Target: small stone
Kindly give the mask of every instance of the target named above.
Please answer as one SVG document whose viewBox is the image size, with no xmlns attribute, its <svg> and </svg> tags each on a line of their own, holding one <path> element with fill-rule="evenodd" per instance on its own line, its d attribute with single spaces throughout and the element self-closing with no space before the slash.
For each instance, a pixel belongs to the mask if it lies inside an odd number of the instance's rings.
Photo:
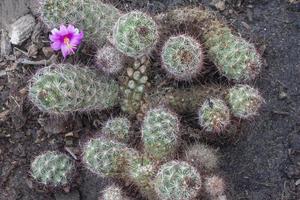
<svg viewBox="0 0 300 200">
<path fill-rule="evenodd" d="M 286 99 L 288 95 L 287 94 L 286 92 L 282 91 L 279 93 L 279 99 L 281 100 Z"/>
<path fill-rule="evenodd" d="M 221 0 L 214 0 L 209 4 L 212 6 L 221 11 L 224 11 L 226 8 L 225 1 Z"/>
<path fill-rule="evenodd" d="M 35 20 L 33 16 L 29 14 L 20 18 L 12 24 L 11 23 L 10 30 L 10 34 L 9 34 L 11 39 L 10 42 L 15 45 L 19 45 L 23 43 L 26 40 L 31 37 L 31 34 L 34 28 L 35 24 Z"/>
<path fill-rule="evenodd" d="M 48 58 L 50 58 L 54 53 L 53 49 L 50 47 L 43 47 L 42 50 L 44 55 Z"/>
<path fill-rule="evenodd" d="M 6 32 L 7 31 L 2 30 L 0 42 L 0 57 L 3 56 L 7 56 L 11 53 L 12 49 L 11 44 L 9 40 L 8 35 Z"/>
</svg>

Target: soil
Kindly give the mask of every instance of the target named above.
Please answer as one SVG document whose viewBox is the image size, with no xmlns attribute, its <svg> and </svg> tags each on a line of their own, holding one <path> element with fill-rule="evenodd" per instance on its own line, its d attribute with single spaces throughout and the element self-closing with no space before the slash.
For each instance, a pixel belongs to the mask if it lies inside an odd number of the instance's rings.
<svg viewBox="0 0 300 200">
<path fill-rule="evenodd" d="M 300 77 L 300 3 L 293 4 L 286 0 L 259 1 L 249 0 L 227 0 L 225 10 L 221 11 L 220 15 L 225 17 L 229 23 L 239 31 L 243 37 L 255 43 L 262 53 L 265 65 L 261 75 L 254 84 L 261 92 L 266 101 L 259 115 L 251 120 L 241 122 L 241 132 L 239 138 L 233 143 L 229 143 L 219 146 L 222 155 L 221 168 L 226 177 L 229 199 L 237 200 L 241 199 L 258 200 L 293 200 L 300 199 Z M 31 160 L 40 153 L 47 150 L 60 150 L 66 152 L 72 152 L 79 157 L 81 144 L 94 133 L 102 122 L 109 117 L 109 114 L 99 113 L 93 113 L 89 116 L 83 115 L 62 121 L 53 119 L 50 124 L 45 122 L 49 121 L 49 117 L 41 113 L 28 102 L 26 88 L 28 81 L 32 75 L 39 67 L 26 65 L 15 65 L 15 59 L 23 54 L 15 48 L 14 55 L 6 59 L 0 59 L 0 200 L 48 200 L 59 199 L 53 190 L 49 191 L 36 185 L 30 178 L 29 167 Z M 64 188 L 64 191 L 79 191 L 81 200 L 96 200 L 99 192 L 110 181 L 95 176 L 82 167 L 78 159 L 79 172 L 74 184 Z M 211 1 L 181 0 L 141 1 L 134 0 L 115 0 L 116 5 L 124 10 L 142 9 L 152 13 L 160 12 L 176 7 L 200 3 L 210 7 Z M 27 51 L 30 41 L 23 46 L 18 48 Z M 43 54 L 38 54 L 36 60 L 44 59 Z M 0 8 L 5 11 L 5 6 Z"/>
</svg>

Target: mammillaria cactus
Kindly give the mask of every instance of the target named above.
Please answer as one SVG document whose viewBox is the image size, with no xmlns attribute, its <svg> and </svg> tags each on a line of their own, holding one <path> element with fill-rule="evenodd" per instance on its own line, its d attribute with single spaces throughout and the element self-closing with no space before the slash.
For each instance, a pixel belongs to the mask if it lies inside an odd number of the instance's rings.
<svg viewBox="0 0 300 200">
<path fill-rule="evenodd" d="M 166 72 L 176 79 L 183 80 L 189 80 L 199 74 L 199 73 L 203 68 L 203 55 L 202 48 L 199 42 L 193 38 L 189 36 L 185 35 L 174 36 L 170 37 L 163 47 L 161 55 L 162 59 L 162 65 Z"/>
<path fill-rule="evenodd" d="M 154 20 L 149 16 L 139 11 L 132 11 L 120 17 L 114 28 L 113 33 L 113 42 L 117 49 L 128 56 L 133 57 L 139 57 L 148 54 L 154 47 L 158 38 L 158 33 L 157 26 Z"/>
<path fill-rule="evenodd" d="M 36 157 L 32 163 L 31 164 L 31 173 L 33 178 L 37 181 L 43 184 L 56 187 L 65 185 L 69 183 L 70 179 L 75 168 L 74 162 L 67 156 L 65 154 L 54 152 L 48 151 Z"/>
<path fill-rule="evenodd" d="M 229 79 L 238 82 L 243 82 L 247 81 L 252 80 L 258 75 L 261 69 L 261 58 L 254 45 L 248 42 L 244 39 L 238 36 L 233 35 L 232 31 L 227 27 L 220 27 L 217 25 L 212 25 L 209 30 L 204 36 L 205 40 L 205 45 L 208 51 L 208 55 L 217 67 L 222 74 Z"/>
<path fill-rule="evenodd" d="M 106 136 L 124 143 L 128 142 L 129 138 L 129 133 L 131 124 L 129 120 L 127 118 L 123 117 L 115 117 L 117 118 L 113 118 L 107 121 L 102 129 L 102 134 L 103 132 Z"/>
<path fill-rule="evenodd" d="M 217 151 L 209 146 L 204 144 L 197 143 L 193 145 L 187 148 L 187 149 L 184 153 L 184 160 L 192 164 L 194 167 L 199 168 L 200 172 L 204 173 L 208 173 L 212 172 L 218 168 L 218 158 Z"/>
<path fill-rule="evenodd" d="M 104 177 L 106 176 L 110 177 L 118 175 L 122 175 L 126 172 L 128 163 L 128 156 L 132 156 L 135 152 L 131 151 L 126 145 L 122 143 L 116 142 L 110 139 L 100 138 L 95 139 L 91 139 L 85 146 L 83 150 L 83 161 L 88 169 L 97 174 Z"/>
<path fill-rule="evenodd" d="M 211 198 L 218 200 L 226 200 L 225 189 L 225 184 L 222 178 L 218 176 L 214 175 L 213 176 L 206 178 L 205 183 L 204 182 L 206 192 L 211 196 Z"/>
<path fill-rule="evenodd" d="M 124 195 L 122 191 L 119 187 L 115 185 L 112 185 L 108 187 L 103 191 L 102 190 L 102 194 L 99 199 L 100 200 L 129 200 L 129 198 Z"/>
<path fill-rule="evenodd" d="M 146 73 L 147 72 L 147 68 L 149 68 L 150 63 L 149 58 L 146 57 L 148 56 L 143 56 L 143 57 L 135 59 L 133 66 L 127 68 L 126 77 L 122 86 L 121 89 L 123 96 L 121 104 L 121 108 L 124 112 L 128 113 L 133 116 L 139 114 L 139 113 L 144 102 L 144 99 L 143 99 L 148 79 L 148 77 Z"/>
<path fill-rule="evenodd" d="M 200 37 L 204 41 L 203 46 L 207 49 L 208 57 L 218 68 L 221 73 L 229 79 L 238 82 L 245 82 L 254 79 L 259 73 L 262 66 L 261 57 L 253 45 L 241 37 L 235 35 L 227 25 L 222 23 L 213 13 L 199 7 L 194 8 L 181 8 L 170 11 L 165 14 L 159 14 L 156 18 L 162 25 L 162 31 L 167 32 L 176 30 L 180 27 L 188 27 L 188 33 L 200 33 Z"/>
<path fill-rule="evenodd" d="M 199 110 L 198 114 L 199 118 L 199 122 L 200 124 L 206 131 L 219 133 L 223 131 L 227 126 L 230 122 L 230 113 L 229 109 L 223 100 L 215 98 L 208 98 L 203 104 Z"/>
<path fill-rule="evenodd" d="M 108 4 L 105 4 L 100 1 L 94 0 L 84 0 L 86 1 L 78 0 L 40 0 L 40 6 L 39 10 L 41 17 L 42 21 L 51 29 L 58 27 L 62 24 L 72 24 L 80 29 L 84 31 L 85 36 L 84 40 L 90 44 L 99 46 L 103 46 L 107 40 L 107 37 L 112 33 L 112 29 L 115 23 L 120 16 L 120 11 L 113 6 Z"/>
<path fill-rule="evenodd" d="M 142 125 L 142 140 L 144 144 L 144 149 L 145 153 L 149 155 L 151 158 L 159 160 L 166 159 L 175 151 L 178 144 L 179 121 L 176 115 L 167 109 L 163 107 L 159 107 L 157 108 L 151 109 L 147 112 Z"/>
<path fill-rule="evenodd" d="M 29 92 L 29 96 L 31 100 L 41 111 L 53 114 L 64 114 L 69 112 L 82 111 L 86 111 L 98 109 L 100 110 L 112 107 L 118 103 L 119 86 L 115 81 L 99 75 L 91 70 L 83 67 L 75 66 L 68 64 L 53 64 L 53 65 L 43 68 L 34 75 L 31 81 Z"/>
<path fill-rule="evenodd" d="M 202 183 L 201 182 L 201 176 L 194 167 L 185 162 L 181 161 L 171 161 L 161 166 L 159 171 L 155 178 L 154 182 L 156 191 L 161 200 L 191 200 L 197 197 L 200 191 Z"/>
<path fill-rule="evenodd" d="M 130 164 L 128 172 L 128 178 L 138 187 L 140 191 L 143 196 L 153 200 L 158 199 L 154 190 L 154 186 L 152 181 L 155 176 L 157 172 L 156 165 L 151 160 L 146 157 L 142 155 L 139 155 L 130 161 Z"/>
<path fill-rule="evenodd" d="M 235 117 L 246 119 L 255 115 L 256 115 L 260 107 L 264 101 L 260 94 L 259 95 L 259 91 L 253 88 L 248 85 L 243 85 L 239 84 L 230 89 L 226 97 L 227 100 L 230 107 L 231 111 Z"/>
<path fill-rule="evenodd" d="M 96 63 L 97 67 L 105 73 L 108 74 L 112 74 L 112 75 L 116 74 L 122 70 L 124 66 L 124 58 L 123 54 L 119 52 L 116 48 L 109 44 L 106 45 L 98 50 L 97 52 L 96 59 Z"/>
</svg>

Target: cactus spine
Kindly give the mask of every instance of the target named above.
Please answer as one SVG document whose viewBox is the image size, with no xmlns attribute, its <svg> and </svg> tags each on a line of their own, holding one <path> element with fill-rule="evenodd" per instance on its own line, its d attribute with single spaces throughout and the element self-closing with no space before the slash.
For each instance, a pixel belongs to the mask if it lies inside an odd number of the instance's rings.
<svg viewBox="0 0 300 200">
<path fill-rule="evenodd" d="M 253 88 L 248 85 L 243 85 L 239 84 L 230 89 L 226 97 L 227 100 L 231 110 L 234 116 L 239 118 L 246 119 L 255 115 L 256 115 L 264 100 L 259 93 L 259 91 Z"/>
<path fill-rule="evenodd" d="M 148 54 L 154 47 L 158 38 L 158 33 L 157 26 L 154 20 L 149 16 L 141 12 L 137 11 L 132 11 L 120 17 L 118 21 L 114 27 L 113 34 L 114 45 L 115 45 L 117 49 L 126 55 L 132 57 L 139 57 Z"/>
<path fill-rule="evenodd" d="M 128 113 L 133 116 L 137 114 L 141 111 L 141 108 L 144 103 L 144 95 L 148 78 L 147 73 L 146 75 L 147 69 L 148 68 L 149 68 L 150 63 L 149 59 L 145 55 L 141 58 L 135 59 L 133 66 L 134 67 L 128 67 L 126 76 L 122 86 L 121 89 L 123 96 L 121 104 L 121 108 L 123 111 Z"/>
<path fill-rule="evenodd" d="M 102 190 L 102 194 L 100 198 L 98 199 L 101 200 L 129 200 L 129 198 L 124 195 L 122 191 L 119 187 L 115 185 L 112 185 L 108 187 L 103 191 Z"/>
<path fill-rule="evenodd" d="M 162 64 L 164 69 L 172 76 L 176 79 L 181 80 L 189 80 L 194 77 L 198 75 L 203 68 L 203 55 L 202 48 L 198 41 L 191 37 L 186 35 L 178 35 L 180 36 L 170 37 L 164 45 L 162 51 Z"/>
<path fill-rule="evenodd" d="M 187 163 L 182 161 L 171 161 L 161 166 L 159 171 L 155 178 L 154 182 L 156 191 L 161 200 L 191 200 L 197 197 L 200 191 L 202 183 L 201 182 L 201 177 L 197 170 L 193 167 Z"/>
<path fill-rule="evenodd" d="M 198 114 L 199 118 L 199 122 L 200 124 L 206 131 L 219 133 L 223 131 L 227 126 L 230 122 L 230 113 L 229 109 L 223 100 L 215 98 L 208 98 L 203 104 L 199 110 Z"/>
<path fill-rule="evenodd" d="M 92 45 L 103 46 L 107 40 L 107 37 L 112 33 L 112 29 L 114 25 L 120 16 L 120 11 L 113 6 L 108 4 L 105 4 L 100 1 L 92 0 L 87 0 L 83 1 L 81 0 L 40 0 L 40 6 L 39 10 L 41 17 L 42 21 L 51 29 L 58 27 L 62 24 L 72 24 L 78 28 L 84 31 L 85 36 L 84 40 Z"/>
<path fill-rule="evenodd" d="M 71 175 L 75 168 L 75 166 L 72 160 L 67 156 L 63 154 L 54 152 L 48 151 L 36 157 L 32 163 L 31 164 L 31 173 L 33 178 L 37 181 L 45 185 L 52 186 L 56 187 L 65 185 L 69 183 Z"/>
<path fill-rule="evenodd" d="M 105 46 L 101 48 L 97 51 L 96 60 L 96 66 L 105 73 L 110 75 L 114 75 L 118 73 L 123 69 L 124 65 L 124 56 L 115 48 L 111 45 L 110 44 L 106 44 Z"/>
<path fill-rule="evenodd" d="M 157 108 L 151 109 L 147 112 L 142 125 L 142 138 L 144 145 L 144 149 L 145 153 L 149 155 L 151 158 L 159 160 L 165 159 L 173 153 L 174 153 L 178 144 L 179 121 L 176 115 L 167 109 L 163 107 L 159 107 Z"/>
<path fill-rule="evenodd" d="M 109 108 L 117 104 L 119 99 L 118 100 L 119 87 L 117 83 L 97 74 L 89 69 L 71 65 L 71 64 L 55 64 L 44 68 L 37 72 L 32 79 L 29 91 L 29 97 L 31 100 L 41 111 L 53 114 L 64 114 L 69 112 L 94 110 L 98 109 L 100 110 Z"/>
<path fill-rule="evenodd" d="M 102 133 L 103 133 L 108 137 L 116 140 L 120 142 L 124 143 L 128 142 L 130 136 L 129 135 L 130 128 L 131 124 L 129 120 L 127 118 L 123 117 L 116 117 L 118 118 L 114 118 L 107 121 L 102 129 Z"/>
</svg>

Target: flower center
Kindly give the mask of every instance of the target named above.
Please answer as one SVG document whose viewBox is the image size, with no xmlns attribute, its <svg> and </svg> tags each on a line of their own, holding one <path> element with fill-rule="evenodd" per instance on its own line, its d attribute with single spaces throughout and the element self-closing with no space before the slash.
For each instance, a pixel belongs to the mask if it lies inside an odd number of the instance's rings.
<svg viewBox="0 0 300 200">
<path fill-rule="evenodd" d="M 70 41 L 70 39 L 68 37 L 64 37 L 64 44 L 69 45 Z"/>
</svg>

